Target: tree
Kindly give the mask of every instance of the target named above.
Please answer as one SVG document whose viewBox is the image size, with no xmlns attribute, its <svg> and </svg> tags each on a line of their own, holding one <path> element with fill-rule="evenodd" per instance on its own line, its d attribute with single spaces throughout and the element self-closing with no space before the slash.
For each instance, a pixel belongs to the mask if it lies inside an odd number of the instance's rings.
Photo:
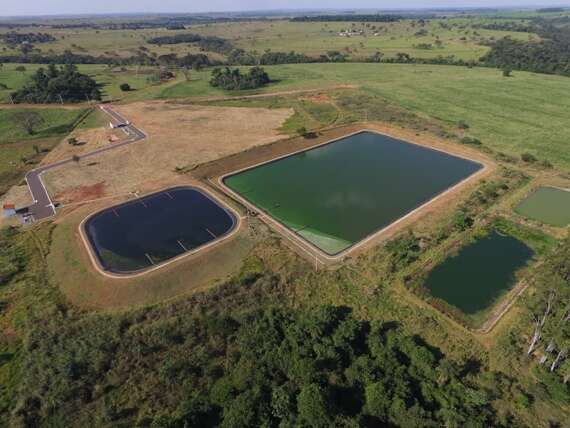
<svg viewBox="0 0 570 428">
<path fill-rule="evenodd" d="M 28 135 L 33 135 L 35 132 L 37 126 L 41 125 L 44 121 L 42 117 L 37 112 L 33 111 L 22 111 L 14 113 L 12 117 L 18 126 L 26 131 Z"/>
<path fill-rule="evenodd" d="M 503 68 L 502 73 L 504 77 L 511 77 L 512 75 L 512 68 L 507 66 Z"/>
<path fill-rule="evenodd" d="M 121 91 L 126 92 L 131 91 L 131 88 L 129 84 L 127 83 L 122 83 L 120 86 Z"/>
<path fill-rule="evenodd" d="M 23 75 L 26 71 L 26 67 L 24 66 L 17 66 L 16 68 L 15 66 L 15 71 L 21 72 Z"/>
<path fill-rule="evenodd" d="M 322 427 L 327 427 L 331 426 L 331 421 L 329 417 L 330 412 L 327 401 L 326 395 L 322 387 L 315 383 L 311 383 L 302 387 L 297 399 L 299 418 L 309 426 L 317 428 Z"/>
</svg>

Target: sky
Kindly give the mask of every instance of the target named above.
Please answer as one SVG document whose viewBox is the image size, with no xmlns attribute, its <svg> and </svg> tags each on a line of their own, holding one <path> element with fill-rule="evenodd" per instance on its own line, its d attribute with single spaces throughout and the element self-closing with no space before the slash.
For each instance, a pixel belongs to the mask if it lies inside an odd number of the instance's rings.
<svg viewBox="0 0 570 428">
<path fill-rule="evenodd" d="M 232 11 L 285 9 L 302 9 L 335 8 L 346 9 L 369 8 L 379 9 L 402 8 L 459 7 L 480 7 L 547 6 L 570 6 L 570 0 L 400 0 L 396 2 L 383 0 L 281 0 L 131 0 L 0 0 L 0 16 L 80 14 L 123 13 L 150 12 L 155 13 L 159 12 L 170 13 Z"/>
</svg>

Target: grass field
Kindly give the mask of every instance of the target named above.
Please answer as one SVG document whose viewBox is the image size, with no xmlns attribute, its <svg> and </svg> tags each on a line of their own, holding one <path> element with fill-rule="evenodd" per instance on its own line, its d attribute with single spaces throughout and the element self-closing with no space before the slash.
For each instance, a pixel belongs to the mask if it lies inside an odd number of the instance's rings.
<svg viewBox="0 0 570 428">
<path fill-rule="evenodd" d="M 382 99 L 422 116 L 434 118 L 454 127 L 459 121 L 465 121 L 470 127 L 466 133 L 478 138 L 491 148 L 517 156 L 528 151 L 540 159 L 547 159 L 558 167 L 570 168 L 570 156 L 564 123 L 570 104 L 570 99 L 559 95 L 570 90 L 570 79 L 564 77 L 515 72 L 513 77 L 505 78 L 497 69 L 446 66 L 388 64 L 346 64 L 302 64 L 271 66 L 264 67 L 275 82 L 258 91 L 225 92 L 209 86 L 210 71 L 192 72 L 189 83 L 180 76 L 171 82 L 155 85 L 147 83 L 147 75 L 136 72 L 135 68 L 111 69 L 105 66 L 80 66 L 81 70 L 90 74 L 104 84 L 105 99 L 120 99 L 124 102 L 158 98 L 162 99 L 233 96 L 315 89 L 347 84 L 358 86 L 358 90 L 344 90 L 336 96 L 342 100 L 351 96 L 361 104 L 361 111 L 373 110 L 375 99 Z M 14 71 L 14 65 L 4 65 L 10 71 L 2 75 L 12 89 L 23 83 L 21 73 Z M 343 103 L 344 107 L 337 113 L 329 106 L 323 107 L 329 115 L 339 114 L 350 115 L 354 112 Z M 130 83 L 136 90 L 123 94 L 118 87 L 123 82 Z M 259 106 L 268 105 L 269 100 L 256 101 Z M 283 107 L 283 101 L 270 101 L 276 106 Z M 0 91 L 0 97 L 6 98 L 8 91 Z M 240 101 L 244 106 L 254 101 Z M 294 130 L 295 122 L 289 129 Z"/>
<path fill-rule="evenodd" d="M 79 119 L 87 113 L 89 109 L 40 108 L 42 109 L 0 109 L 0 195 L 8 190 L 10 186 L 20 180 L 26 172 L 34 167 L 43 157 L 48 152 L 60 142 L 62 138 L 70 132 Z M 34 111 L 43 119 L 43 123 L 39 125 L 35 134 L 29 135 L 14 122 L 14 114 L 26 111 Z M 86 125 L 79 125 L 89 127 L 101 124 L 94 119 L 86 119 Z"/>
<path fill-rule="evenodd" d="M 277 51 L 296 51 L 315 56 L 325 53 L 329 50 L 339 50 L 353 58 L 369 56 L 379 50 L 387 56 L 393 57 L 400 52 L 423 58 L 454 55 L 457 59 L 476 60 L 488 50 L 481 42 L 508 36 L 519 40 L 538 37 L 524 33 L 478 29 L 472 27 L 489 21 L 485 19 L 451 19 L 427 21 L 423 26 L 412 19 L 394 23 L 372 23 L 368 25 L 358 22 L 333 22 L 329 23 L 311 22 L 292 22 L 285 20 L 277 20 L 225 23 L 188 26 L 187 31 L 209 36 L 216 36 L 228 39 L 237 47 L 262 53 L 266 49 Z M 195 45 L 183 44 L 158 46 L 147 44 L 147 39 L 159 36 L 179 34 L 181 31 L 158 29 L 124 30 L 64 29 L 41 29 L 56 37 L 56 41 L 34 46 L 43 53 L 61 53 L 67 50 L 80 54 L 101 55 L 123 57 L 134 56 L 141 46 L 158 55 L 173 53 L 181 55 L 189 52 L 196 53 L 200 51 Z M 363 29 L 364 36 L 340 37 L 337 33 L 346 28 Z M 0 49 L 6 48 L 6 53 L 18 54 L 18 50 L 0 42 Z M 219 54 L 207 52 L 212 59 L 223 58 Z M 432 49 L 417 48 L 421 44 L 432 44 Z M 442 43 L 436 48 L 436 40 Z M 21 31 L 35 31 L 25 28 Z"/>
<path fill-rule="evenodd" d="M 161 86 L 158 84 L 149 82 L 148 78 L 156 68 L 146 67 L 142 67 L 137 71 L 137 67 L 115 67 L 111 68 L 106 65 L 78 65 L 79 71 L 89 75 L 102 85 L 103 100 L 118 100 L 127 97 L 136 98 L 140 90 Z M 0 103 L 10 103 L 10 93 L 24 85 L 38 68 L 48 66 L 35 64 L 4 64 L 0 70 L 0 83 L 6 86 L 7 88 L 0 87 Z M 128 92 L 121 91 L 119 87 L 123 83 L 128 83 L 131 87 L 132 91 Z M 16 71 L 15 68 L 22 65 L 26 68 L 25 72 Z"/>
<path fill-rule="evenodd" d="M 317 56 L 331 50 L 340 51 L 355 59 L 369 56 L 379 51 L 392 58 L 401 51 L 415 57 L 427 58 L 454 55 L 457 59 L 476 60 L 489 49 L 481 44 L 482 40 L 497 39 L 507 36 L 517 39 L 528 39 L 530 34 L 513 32 L 473 29 L 471 25 L 485 21 L 456 19 L 449 21 L 451 28 L 442 28 L 440 20 L 428 21 L 423 27 L 410 19 L 393 23 L 325 22 L 291 22 L 287 21 L 234 23 L 192 26 L 188 30 L 207 35 L 211 35 L 230 39 L 237 46 L 246 50 L 255 50 L 261 53 L 267 49 L 274 51 L 292 51 L 300 52 L 313 56 Z M 361 30 L 365 33 L 361 36 L 342 37 L 337 34 L 344 29 Z M 417 48 L 421 44 L 432 44 L 432 49 Z M 441 43 L 441 47 L 435 47 L 438 39 Z"/>
<path fill-rule="evenodd" d="M 285 65 L 265 67 L 271 78 L 277 82 L 257 92 L 264 93 L 316 88 L 342 84 L 351 84 L 359 86 L 360 90 L 344 91 L 337 97 L 348 97 L 352 93 L 361 102 L 374 102 L 374 97 L 378 97 L 422 116 L 435 118 L 455 127 L 459 121 L 465 121 L 469 126 L 467 133 L 478 138 L 486 145 L 494 149 L 518 156 L 524 152 L 530 152 L 540 159 L 548 159 L 558 167 L 570 168 L 570 153 L 565 125 L 566 115 L 570 108 L 570 99 L 559 95 L 570 90 L 570 79 L 564 77 L 515 72 L 513 77 L 505 78 L 497 69 L 445 66 L 385 64 L 348 64 L 319 64 Z M 222 92 L 208 85 L 209 72 L 194 73 L 192 82 L 181 82 L 158 89 L 150 96 L 164 98 L 220 96 Z M 364 110 L 373 110 L 371 105 L 365 106 Z M 248 101 L 240 101 L 247 106 Z"/>
</svg>

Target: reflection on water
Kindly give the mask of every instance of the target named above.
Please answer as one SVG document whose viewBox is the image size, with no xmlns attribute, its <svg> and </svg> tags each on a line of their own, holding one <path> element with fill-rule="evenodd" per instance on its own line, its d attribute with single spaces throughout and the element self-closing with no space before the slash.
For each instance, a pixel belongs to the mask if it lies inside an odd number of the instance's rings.
<svg viewBox="0 0 570 428">
<path fill-rule="evenodd" d="M 329 254 L 336 254 L 391 223 L 482 168 L 478 163 L 371 132 L 364 132 L 227 177 L 224 181 L 227 186 L 284 224 L 295 230 L 303 228 L 311 231 L 302 235 L 305 239 Z"/>
</svg>

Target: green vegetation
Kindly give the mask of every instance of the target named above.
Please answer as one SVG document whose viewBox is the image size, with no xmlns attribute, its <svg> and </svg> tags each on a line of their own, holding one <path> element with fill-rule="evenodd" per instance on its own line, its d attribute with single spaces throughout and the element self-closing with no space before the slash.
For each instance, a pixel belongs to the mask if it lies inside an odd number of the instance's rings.
<svg viewBox="0 0 570 428">
<path fill-rule="evenodd" d="M 42 28 L 42 32 L 57 39 L 45 44 L 36 44 L 28 55 L 60 55 L 67 51 L 80 55 L 89 55 L 95 58 L 102 56 L 115 61 L 147 53 L 151 57 L 175 53 L 182 56 L 187 53 L 198 54 L 202 48 L 211 60 L 223 60 L 232 46 L 249 52 L 254 51 L 261 53 L 269 49 L 274 52 L 288 52 L 293 51 L 316 58 L 330 50 L 341 51 L 353 59 L 364 59 L 380 51 L 387 58 L 395 58 L 398 53 L 405 53 L 413 57 L 426 58 L 448 57 L 468 61 L 476 61 L 489 50 L 488 43 L 508 36 L 516 40 L 525 40 L 539 38 L 531 33 L 523 33 L 506 29 L 487 29 L 480 26 L 494 22 L 486 18 L 463 18 L 426 20 L 416 19 L 388 20 L 393 22 L 374 22 L 354 16 L 351 21 L 305 22 L 282 19 L 264 20 L 220 20 L 216 22 L 193 22 L 187 27 L 188 31 L 200 37 L 200 42 L 190 38 L 176 29 L 166 29 L 167 23 L 160 27 L 150 25 L 146 28 L 133 25 L 96 23 L 92 21 L 88 25 L 62 26 Z M 1 56 L 23 56 L 17 45 L 0 43 L 0 48 L 6 49 Z M 362 36 L 342 37 L 337 34 L 346 29 L 362 31 Z M 431 50 L 418 49 L 414 46 L 428 42 L 436 47 Z M 148 40 L 158 39 L 161 43 L 149 45 Z M 179 41 L 175 44 L 169 44 L 171 40 Z"/>
<path fill-rule="evenodd" d="M 227 67 L 223 69 L 215 68 L 212 72 L 212 76 L 209 84 L 214 87 L 219 87 L 226 90 L 241 90 L 256 89 L 266 85 L 270 82 L 268 74 L 261 67 L 252 67 L 246 74 L 242 74 L 238 68 L 232 69 Z"/>
<path fill-rule="evenodd" d="M 570 12 L 549 7 L 545 10 L 448 12 L 446 18 L 359 16 L 263 19 L 206 16 L 73 18 L 21 21 L 17 30 L 0 28 L 0 102 L 23 101 L 63 101 L 52 89 L 37 70 L 52 62 L 81 63 L 69 75 L 89 83 L 69 92 L 70 100 L 85 103 L 85 108 L 11 106 L 0 110 L 0 195 L 17 182 L 57 143 L 77 144 L 68 134 L 73 128 L 103 126 L 108 119 L 99 109 L 87 110 L 86 88 L 98 89 L 101 99 L 125 102 L 164 99 L 195 104 L 294 109 L 280 130 L 293 136 L 315 137 L 323 128 L 376 120 L 464 145 L 458 150 L 483 152 L 500 164 L 494 173 L 462 196 L 455 206 L 417 222 L 386 243 L 369 249 L 333 269 L 318 269 L 298 257 L 273 233 L 255 219 L 219 253 L 183 263 L 153 275 L 128 281 L 119 288 L 91 273 L 75 233 L 85 211 L 71 212 L 55 224 L 0 229 L 0 426 L 290 427 L 294 426 L 511 427 L 567 428 L 570 412 L 570 240 L 565 231 L 513 216 L 510 210 L 526 191 L 548 181 L 566 186 L 570 164 L 566 125 L 570 104 L 567 53 Z M 496 305 L 469 318 L 426 294 L 421 285 L 430 269 L 492 229 L 527 243 L 537 260 L 519 272 L 529 286 L 491 332 L 477 335 L 464 328 L 480 325 Z M 228 63 L 244 67 L 213 72 L 208 66 Z M 497 68 L 478 67 L 480 58 Z"/>
<path fill-rule="evenodd" d="M 59 68 L 55 64 L 50 64 L 46 71 L 40 67 L 25 86 L 11 94 L 11 99 L 16 103 L 28 103 L 45 104 L 49 103 L 66 102 L 71 103 L 96 101 L 101 99 L 100 85 L 92 78 L 79 72 L 76 66 L 68 64 Z"/>
<path fill-rule="evenodd" d="M 525 151 L 558 167 L 570 168 L 570 153 L 566 148 L 566 138 L 564 124 L 565 113 L 570 107 L 570 100 L 558 95 L 570 89 L 570 80 L 563 77 L 540 75 L 518 72 L 515 77 L 506 79 L 494 69 L 422 65 L 378 64 L 348 64 L 296 64 L 264 67 L 274 82 L 252 93 L 258 93 L 322 88 L 349 83 L 360 86 L 359 90 L 338 91 L 339 106 L 349 97 L 353 100 L 343 111 L 345 115 L 361 120 L 376 118 L 390 121 L 392 109 L 385 104 L 396 106 L 400 110 L 411 112 L 421 117 L 437 118 L 453 129 L 459 121 L 469 120 L 469 136 L 475 138 L 494 150 L 519 157 Z M 220 95 L 219 90 L 208 87 L 209 71 L 193 73 L 192 82 L 180 82 L 170 85 L 157 95 L 161 98 L 169 98 Z"/>
<path fill-rule="evenodd" d="M 9 259 L 18 266 L 0 290 L 0 297 L 9 308 L 0 314 L 0 327 L 16 330 L 8 344 L 2 344 L 5 357 L 0 366 L 0 378 L 5 379 L 0 390 L 0 421 L 5 424 L 79 426 L 95 421 L 97 425 L 204 426 L 279 426 L 295 419 L 311 426 L 353 424 L 371 426 L 386 423 L 396 426 L 418 426 L 452 424 L 476 426 L 546 426 L 543 417 L 552 422 L 562 421 L 568 393 L 561 382 L 540 373 L 538 378 L 516 375 L 536 363 L 517 355 L 518 347 L 526 345 L 517 337 L 514 347 L 500 349 L 513 354 L 509 360 L 515 367 L 500 370 L 489 368 L 485 349 L 430 310 L 421 311 L 401 297 L 383 274 L 371 294 L 372 282 L 347 267 L 335 272 L 312 273 L 305 265 L 268 250 L 283 267 L 276 270 L 269 268 L 271 259 L 249 258 L 238 275 L 215 290 L 151 307 L 112 313 L 97 313 L 73 310 L 57 291 L 57 277 L 46 275 L 45 248 L 50 243 L 51 225 L 26 232 L 10 229 L 1 234 L 0 243 L 10 242 Z M 391 249 L 379 249 L 368 262 L 379 272 Z M 364 269 L 363 259 L 353 268 Z"/>
<path fill-rule="evenodd" d="M 5 193 L 11 186 L 19 181 L 27 171 L 31 169 L 66 135 L 87 115 L 90 110 L 82 109 L 46 108 L 28 109 L 24 108 L 12 109 L 0 109 L 0 194 Z M 34 123 L 33 131 L 30 135 L 29 129 L 30 121 Z"/>
</svg>

